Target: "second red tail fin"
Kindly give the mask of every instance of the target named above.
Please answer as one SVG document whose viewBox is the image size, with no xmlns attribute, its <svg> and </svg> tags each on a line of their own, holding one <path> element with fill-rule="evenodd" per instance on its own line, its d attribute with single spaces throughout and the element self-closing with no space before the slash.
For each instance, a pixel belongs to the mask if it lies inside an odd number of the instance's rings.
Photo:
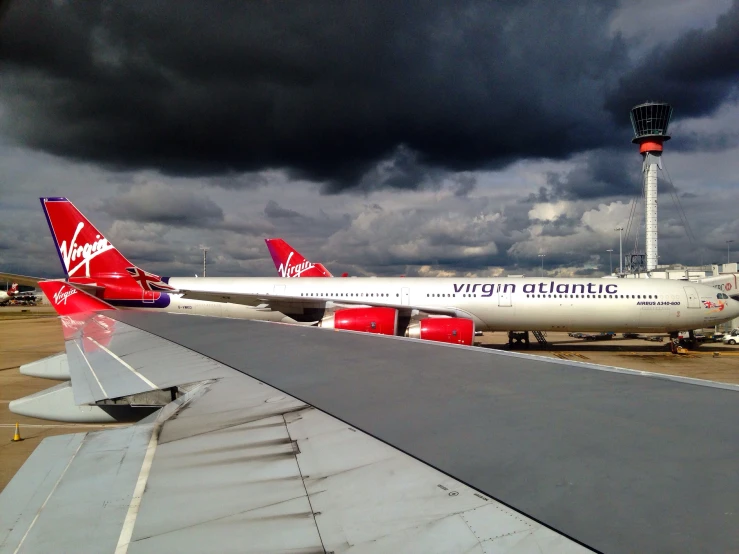
<svg viewBox="0 0 739 554">
<path fill-rule="evenodd" d="M 265 239 L 265 240 L 279 275 L 282 277 L 332 277 L 331 273 L 321 264 L 315 264 L 307 260 L 298 252 L 281 238 Z"/>
</svg>

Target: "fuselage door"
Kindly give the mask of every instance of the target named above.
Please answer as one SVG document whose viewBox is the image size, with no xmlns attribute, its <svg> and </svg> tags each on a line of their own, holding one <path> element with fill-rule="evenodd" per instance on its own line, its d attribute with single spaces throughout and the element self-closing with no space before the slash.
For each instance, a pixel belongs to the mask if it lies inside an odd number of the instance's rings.
<svg viewBox="0 0 739 554">
<path fill-rule="evenodd" d="M 508 287 L 505 285 L 503 285 L 498 295 L 499 307 L 512 307 L 512 299 L 510 291 L 506 290 Z"/>
<path fill-rule="evenodd" d="M 700 302 L 698 294 L 695 288 L 686 286 L 684 288 L 687 298 L 687 308 L 700 308 Z"/>
<path fill-rule="evenodd" d="M 401 290 L 401 305 L 410 305 L 410 291 L 409 287 L 403 287 Z"/>
<path fill-rule="evenodd" d="M 273 294 L 277 296 L 283 296 L 285 293 L 285 285 L 275 285 L 273 290 Z"/>
<path fill-rule="evenodd" d="M 158 294 L 153 291 L 147 290 L 143 290 L 142 293 L 143 293 L 142 298 L 143 302 L 146 303 L 154 303 L 158 296 Z"/>
</svg>

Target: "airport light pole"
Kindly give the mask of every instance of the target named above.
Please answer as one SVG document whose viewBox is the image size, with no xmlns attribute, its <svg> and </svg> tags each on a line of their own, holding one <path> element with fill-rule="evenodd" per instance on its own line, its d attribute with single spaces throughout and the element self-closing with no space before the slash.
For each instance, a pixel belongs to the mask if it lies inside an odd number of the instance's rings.
<svg viewBox="0 0 739 554">
<path fill-rule="evenodd" d="M 206 277 L 207 259 L 207 252 L 209 249 L 208 247 L 200 245 L 202 246 L 198 247 L 203 251 L 203 277 Z"/>
<path fill-rule="evenodd" d="M 609 252 L 609 256 L 610 274 L 612 274 L 613 273 L 612 258 L 613 249 L 608 249 L 605 251 Z"/>
<path fill-rule="evenodd" d="M 543 265 L 545 254 L 540 254 L 537 256 L 541 258 L 541 275 L 543 278 Z"/>
<path fill-rule="evenodd" d="M 727 246 L 727 264 L 731 263 L 730 262 L 730 244 L 734 242 L 734 240 L 726 240 Z"/>
<path fill-rule="evenodd" d="M 623 266 L 622 243 L 622 231 L 625 229 L 622 227 L 617 227 L 619 228 L 615 228 L 615 230 L 619 231 L 619 275 L 623 275 Z"/>
</svg>

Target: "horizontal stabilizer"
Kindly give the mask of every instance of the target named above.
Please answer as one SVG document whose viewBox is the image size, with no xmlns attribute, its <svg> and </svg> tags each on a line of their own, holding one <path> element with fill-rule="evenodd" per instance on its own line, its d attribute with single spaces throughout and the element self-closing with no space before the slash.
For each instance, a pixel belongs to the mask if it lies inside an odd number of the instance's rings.
<svg viewBox="0 0 739 554">
<path fill-rule="evenodd" d="M 39 286 L 47 297 L 58 314 L 64 316 L 94 312 L 115 309 L 113 306 L 63 281 L 41 281 Z"/>
</svg>

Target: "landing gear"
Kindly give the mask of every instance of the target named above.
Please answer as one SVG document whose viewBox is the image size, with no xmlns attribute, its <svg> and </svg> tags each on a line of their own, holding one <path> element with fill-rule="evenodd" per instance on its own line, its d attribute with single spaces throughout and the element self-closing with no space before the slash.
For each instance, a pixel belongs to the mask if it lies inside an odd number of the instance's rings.
<svg viewBox="0 0 739 554">
<path fill-rule="evenodd" d="M 519 345 L 524 346 L 528 349 L 530 345 L 529 331 L 508 331 L 508 342 L 509 348 L 517 348 Z"/>
<path fill-rule="evenodd" d="M 670 341 L 669 346 L 672 353 L 685 353 L 689 350 L 695 349 L 699 343 L 696 339 L 694 331 L 690 330 L 687 338 L 681 338 L 680 333 L 674 332 L 670 332 Z"/>
<path fill-rule="evenodd" d="M 690 330 L 692 331 L 689 331 L 688 338 L 682 340 L 683 345 L 687 348 L 691 350 L 696 348 L 698 345 L 698 343 L 696 339 L 694 331 Z"/>
</svg>

